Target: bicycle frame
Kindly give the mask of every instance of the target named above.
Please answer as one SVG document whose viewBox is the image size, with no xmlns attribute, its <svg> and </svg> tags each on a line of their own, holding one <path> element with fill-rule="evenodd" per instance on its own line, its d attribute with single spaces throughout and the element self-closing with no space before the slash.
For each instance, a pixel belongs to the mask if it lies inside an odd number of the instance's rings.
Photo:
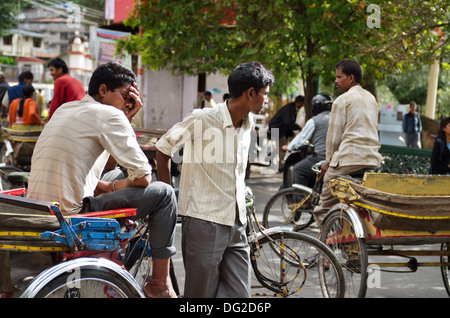
<svg viewBox="0 0 450 318">
<path fill-rule="evenodd" d="M 316 281 L 322 292 L 325 297 L 332 295 L 343 296 L 345 287 L 342 271 L 337 259 L 328 247 L 313 237 L 306 234 L 292 231 L 291 226 L 277 226 L 266 229 L 257 221 L 254 205 L 254 197 L 250 188 L 246 187 L 247 230 L 252 268 L 256 278 L 262 287 L 272 291 L 276 297 L 288 297 L 299 292 L 311 292 L 311 282 Z M 330 277 L 331 289 L 328 288 L 328 280 L 325 267 L 325 258 L 334 266 Z M 308 269 L 318 265 L 318 276 L 310 276 Z"/>
<path fill-rule="evenodd" d="M 288 226 L 279 226 L 266 229 L 257 221 L 254 205 L 254 196 L 250 188 L 246 186 L 246 197 L 247 219 L 247 234 L 249 242 L 256 242 L 263 237 L 268 237 L 272 234 L 279 233 L 286 231 L 290 231 L 292 229 Z"/>
<path fill-rule="evenodd" d="M 301 184 L 293 184 L 292 187 L 297 188 L 309 193 L 309 194 L 302 199 L 292 210 L 289 216 L 290 219 L 294 213 L 306 202 L 312 197 L 311 203 L 314 207 L 318 204 L 322 190 L 323 182 L 323 176 L 320 168 L 324 161 L 320 161 L 312 166 L 311 168 L 316 174 L 316 180 L 313 188 L 311 188 Z"/>
<path fill-rule="evenodd" d="M 41 234 L 41 238 L 51 239 L 69 246 L 71 253 L 75 253 L 80 250 L 99 251 L 113 251 L 118 249 L 120 240 L 126 240 L 132 238 L 135 232 L 135 227 L 129 224 L 127 232 L 121 234 L 119 222 L 114 219 L 107 219 L 92 217 L 70 217 L 71 226 L 66 220 L 57 206 L 50 207 L 61 225 L 61 229 L 57 231 L 47 231 Z"/>
</svg>

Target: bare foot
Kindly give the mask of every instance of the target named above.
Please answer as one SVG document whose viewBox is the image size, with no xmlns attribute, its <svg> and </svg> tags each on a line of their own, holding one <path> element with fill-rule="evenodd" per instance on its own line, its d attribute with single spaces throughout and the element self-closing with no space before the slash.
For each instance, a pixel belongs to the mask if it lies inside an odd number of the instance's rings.
<svg viewBox="0 0 450 318">
<path fill-rule="evenodd" d="M 153 298 L 176 298 L 178 297 L 175 292 L 173 288 L 171 283 L 170 278 L 168 279 L 161 280 L 157 279 L 150 279 L 150 281 L 144 286 L 143 291 L 146 297 Z"/>
</svg>

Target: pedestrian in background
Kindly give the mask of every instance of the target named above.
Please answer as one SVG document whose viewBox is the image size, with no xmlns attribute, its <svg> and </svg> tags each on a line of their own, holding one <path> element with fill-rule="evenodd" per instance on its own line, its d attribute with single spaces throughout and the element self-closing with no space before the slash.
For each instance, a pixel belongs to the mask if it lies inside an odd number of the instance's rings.
<svg viewBox="0 0 450 318">
<path fill-rule="evenodd" d="M 56 110 L 63 104 L 71 101 L 80 100 L 86 95 L 85 90 L 82 84 L 77 78 L 71 77 L 68 73 L 68 68 L 65 62 L 61 58 L 57 58 L 52 60 L 48 64 L 50 74 L 53 78 L 55 80 L 54 85 L 54 93 L 51 102 L 47 121 L 49 121 Z"/>
<path fill-rule="evenodd" d="M 430 173 L 433 174 L 437 174 L 450 175 L 450 116 L 441 120 L 439 132 L 432 151 Z"/>
<path fill-rule="evenodd" d="M 25 84 L 22 88 L 22 98 L 14 99 L 9 108 L 9 127 L 12 127 L 13 124 L 34 125 L 38 125 L 43 123 L 43 122 L 39 115 L 38 106 L 34 98 L 35 91 L 34 87 L 30 84 Z"/>
<path fill-rule="evenodd" d="M 12 101 L 17 98 L 21 98 L 23 96 L 22 93 L 22 87 L 26 84 L 32 84 L 34 77 L 33 73 L 29 71 L 23 71 L 18 77 L 18 84 L 13 86 L 9 87 L 7 92 L 5 93 L 2 101 L 2 105 L 5 105 L 7 109 L 8 108 Z"/>
<path fill-rule="evenodd" d="M 421 122 L 420 115 L 417 111 L 417 106 L 415 102 L 410 102 L 410 109 L 408 113 L 403 117 L 403 131 L 405 134 L 405 143 L 407 147 L 417 148 L 421 148 L 420 135 L 422 130 L 422 126 Z"/>
<path fill-rule="evenodd" d="M 272 129 L 279 129 L 279 150 L 279 171 L 281 172 L 284 168 L 284 159 L 286 152 L 282 148 L 282 146 L 287 144 L 291 141 L 290 138 L 294 136 L 294 131 L 302 129 L 296 122 L 297 118 L 297 113 L 299 112 L 300 108 L 304 106 L 304 96 L 297 96 L 294 101 L 287 104 L 280 109 L 269 122 L 269 129 L 268 133 L 269 138 L 272 138 Z"/>
<path fill-rule="evenodd" d="M 212 108 L 216 106 L 216 102 L 214 101 L 212 92 L 211 91 L 207 91 L 203 93 L 203 95 L 205 102 L 203 108 Z"/>
<path fill-rule="evenodd" d="M 8 105 L 4 105 L 2 101 L 4 96 L 7 92 L 10 86 L 6 80 L 5 76 L 3 72 L 0 72 L 0 95 L 1 113 L 1 117 L 3 118 L 7 117 L 7 113 L 6 110 Z"/>
</svg>

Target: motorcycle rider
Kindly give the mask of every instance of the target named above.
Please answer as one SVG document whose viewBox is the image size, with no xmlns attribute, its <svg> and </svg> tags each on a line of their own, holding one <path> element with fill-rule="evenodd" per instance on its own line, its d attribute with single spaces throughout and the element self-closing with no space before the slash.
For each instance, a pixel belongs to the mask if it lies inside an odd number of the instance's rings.
<svg viewBox="0 0 450 318">
<path fill-rule="evenodd" d="M 325 159 L 326 143 L 326 139 L 328 127 L 331 108 L 333 101 L 332 97 L 324 93 L 320 93 L 313 97 L 312 102 L 312 111 L 313 117 L 307 121 L 303 129 L 289 144 L 283 146 L 286 150 L 291 152 L 302 147 L 307 141 L 314 146 L 314 152 L 309 154 L 303 159 L 293 165 L 292 169 L 293 179 L 293 183 L 302 184 L 311 187 L 314 185 L 315 180 L 315 176 L 311 168 L 315 163 Z M 285 174 L 284 179 L 289 177 Z"/>
</svg>

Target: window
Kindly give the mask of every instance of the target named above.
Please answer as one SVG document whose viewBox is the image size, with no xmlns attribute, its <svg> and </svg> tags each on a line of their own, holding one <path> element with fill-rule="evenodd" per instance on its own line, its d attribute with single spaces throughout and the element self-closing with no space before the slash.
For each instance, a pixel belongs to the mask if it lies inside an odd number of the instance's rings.
<svg viewBox="0 0 450 318">
<path fill-rule="evenodd" d="M 3 39 L 3 45 L 12 45 L 12 35 L 6 35 L 8 36 L 4 36 Z"/>
<path fill-rule="evenodd" d="M 33 38 L 33 47 L 36 48 L 41 48 L 42 39 L 40 38 Z"/>
</svg>

